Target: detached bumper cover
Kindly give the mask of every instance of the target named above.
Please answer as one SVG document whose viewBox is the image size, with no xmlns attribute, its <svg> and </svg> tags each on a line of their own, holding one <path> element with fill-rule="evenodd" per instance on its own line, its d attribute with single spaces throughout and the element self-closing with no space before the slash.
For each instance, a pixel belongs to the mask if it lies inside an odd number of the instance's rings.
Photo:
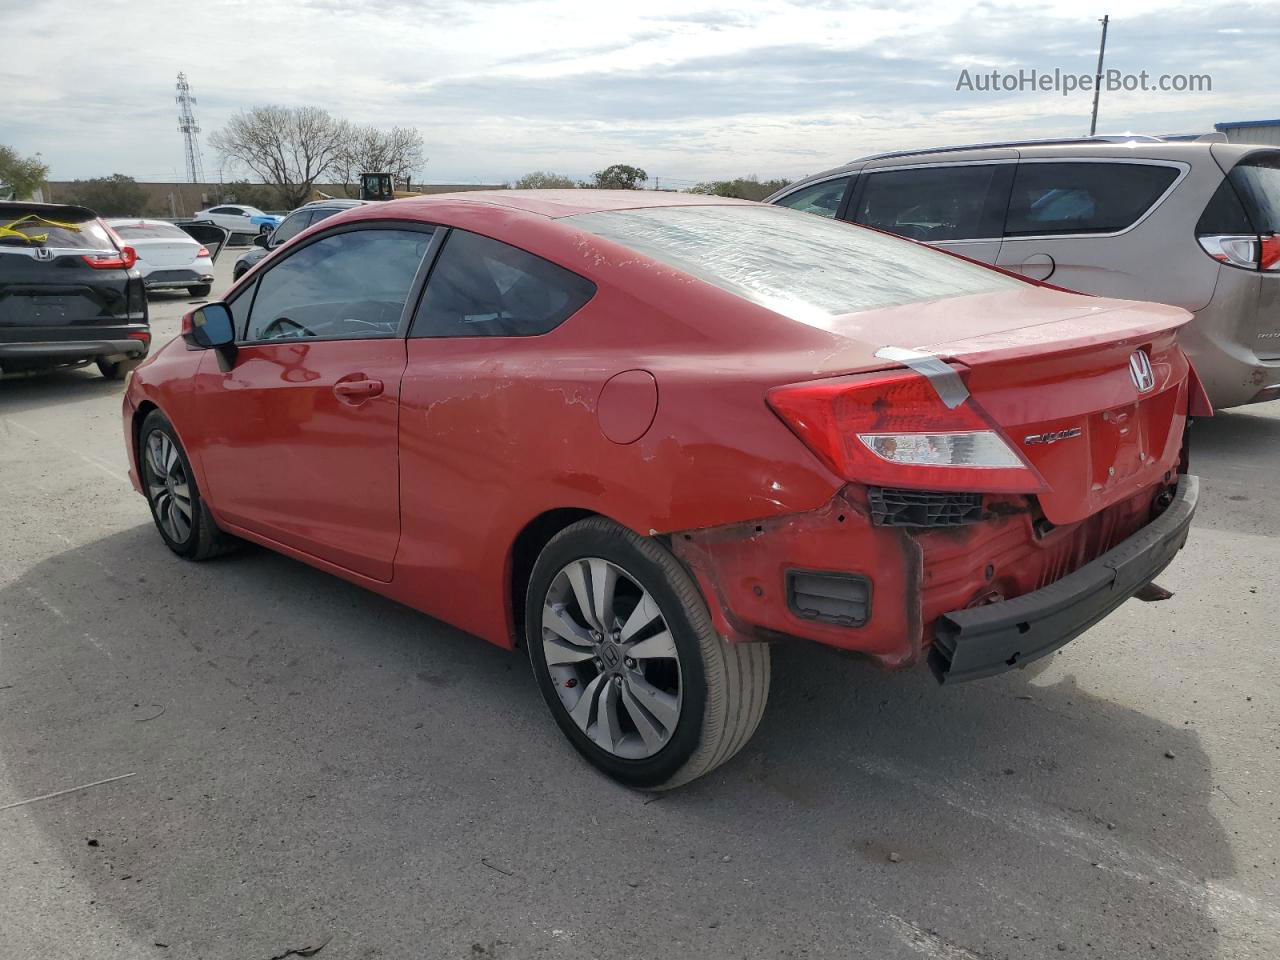
<svg viewBox="0 0 1280 960">
<path fill-rule="evenodd" d="M 1173 501 L 1160 516 L 1100 557 L 1046 587 L 1004 602 L 946 613 L 938 619 L 928 664 L 941 684 L 982 678 L 1017 667 L 1055 651 L 1096 623 L 1157 576 L 1184 545 L 1198 500 L 1199 482 L 1195 476 L 1181 476 Z"/>
</svg>

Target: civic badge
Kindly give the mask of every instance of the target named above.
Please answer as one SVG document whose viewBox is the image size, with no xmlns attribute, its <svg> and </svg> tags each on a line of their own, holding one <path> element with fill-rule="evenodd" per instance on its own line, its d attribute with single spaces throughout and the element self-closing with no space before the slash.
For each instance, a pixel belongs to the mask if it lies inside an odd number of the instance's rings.
<svg viewBox="0 0 1280 960">
<path fill-rule="evenodd" d="M 1129 369 L 1131 377 L 1139 393 L 1147 393 L 1155 387 L 1155 376 L 1149 359 L 1145 351 L 1139 350 L 1133 353 L 1129 359 Z"/>
</svg>

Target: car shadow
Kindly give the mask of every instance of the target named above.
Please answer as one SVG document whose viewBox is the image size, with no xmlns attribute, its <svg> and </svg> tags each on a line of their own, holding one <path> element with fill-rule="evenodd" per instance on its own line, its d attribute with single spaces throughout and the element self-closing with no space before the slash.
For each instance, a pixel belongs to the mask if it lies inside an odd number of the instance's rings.
<svg viewBox="0 0 1280 960">
<path fill-rule="evenodd" d="M 7 374 L 0 378 L 0 416 L 56 406 L 69 400 L 90 399 L 123 392 L 123 382 L 103 378 L 95 366 L 91 365 L 19 374 Z"/>
<path fill-rule="evenodd" d="M 632 793 L 591 772 L 551 724 L 523 659 L 287 558 L 257 548 L 197 566 L 170 556 L 149 526 L 138 526 L 48 558 L 0 588 L 5 627 L 0 757 L 6 794 L 18 800 L 123 775 L 129 778 L 7 810 L 38 829 L 41 867 L 75 875 L 74 891 L 139 945 L 166 944 L 169 956 L 266 957 L 331 937 L 335 957 L 597 957 L 629 942 L 671 946 L 690 956 L 845 956 L 852 941 L 874 957 L 1061 957 L 1121 957 L 1218 955 L 1218 902 L 1206 881 L 1236 873 L 1228 837 L 1213 815 L 1211 765 L 1193 728 L 1170 725 L 1093 693 L 1060 666 L 942 690 L 921 670 L 895 674 L 800 643 L 775 646 L 774 695 L 760 730 L 740 756 L 704 779 L 661 797 Z"/>
</svg>

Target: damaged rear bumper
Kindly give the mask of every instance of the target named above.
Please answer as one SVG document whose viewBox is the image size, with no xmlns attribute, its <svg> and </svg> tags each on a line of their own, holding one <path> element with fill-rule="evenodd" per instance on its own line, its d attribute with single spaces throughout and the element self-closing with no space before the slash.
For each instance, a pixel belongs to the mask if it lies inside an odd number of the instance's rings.
<svg viewBox="0 0 1280 960">
<path fill-rule="evenodd" d="M 1166 567 L 1185 543 L 1198 500 L 1199 482 L 1195 476 L 1181 476 L 1172 503 L 1158 517 L 1106 553 L 1046 587 L 1005 601 L 943 614 L 936 623 L 928 663 L 941 684 L 981 678 L 1014 668 L 1053 652 L 1092 626 L 1154 579 Z"/>
</svg>

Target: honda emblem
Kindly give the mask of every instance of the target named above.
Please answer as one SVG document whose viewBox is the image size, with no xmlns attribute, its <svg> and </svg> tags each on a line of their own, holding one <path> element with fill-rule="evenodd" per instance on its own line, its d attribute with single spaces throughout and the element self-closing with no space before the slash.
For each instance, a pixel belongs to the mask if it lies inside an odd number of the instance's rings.
<svg viewBox="0 0 1280 960">
<path fill-rule="evenodd" d="M 1140 350 L 1134 352 L 1129 359 L 1129 368 L 1131 377 L 1139 393 L 1147 393 L 1155 387 L 1155 375 L 1146 352 Z"/>
<path fill-rule="evenodd" d="M 36 259 L 41 260 L 51 260 L 54 258 L 54 254 L 52 250 L 44 247 L 36 247 L 34 253 Z"/>
</svg>

